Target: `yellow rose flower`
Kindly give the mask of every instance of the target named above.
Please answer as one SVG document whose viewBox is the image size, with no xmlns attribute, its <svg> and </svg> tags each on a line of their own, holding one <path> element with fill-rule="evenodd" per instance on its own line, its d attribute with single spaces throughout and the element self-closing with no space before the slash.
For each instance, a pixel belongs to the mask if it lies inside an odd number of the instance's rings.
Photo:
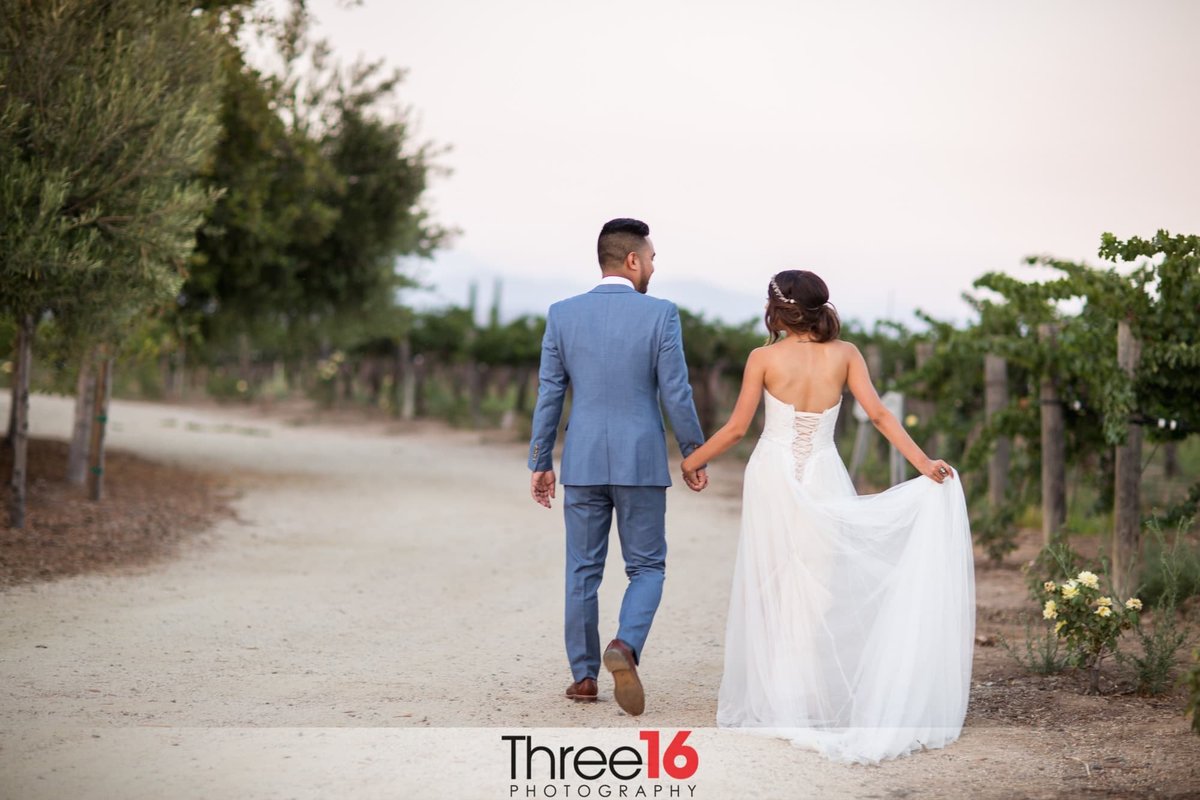
<svg viewBox="0 0 1200 800">
<path fill-rule="evenodd" d="M 905 426 L 910 428 L 916 426 L 918 423 L 918 417 L 914 414 L 910 414 L 905 417 L 904 422 Z"/>
<path fill-rule="evenodd" d="M 1111 608 L 1107 606 L 1101 606 L 1096 609 L 1095 613 L 1100 616 L 1105 618 L 1110 616 L 1112 612 Z"/>
<path fill-rule="evenodd" d="M 1098 588 L 1098 577 L 1093 573 L 1089 571 L 1083 571 L 1079 573 L 1078 578 L 1079 583 L 1089 588 Z"/>
<path fill-rule="evenodd" d="M 1054 631 L 1056 634 L 1060 632 L 1062 628 L 1066 625 L 1066 620 L 1059 620 L 1054 627 Z"/>
<path fill-rule="evenodd" d="M 1140 611 L 1143 606 L 1142 601 L 1137 598 L 1130 598 L 1125 602 L 1125 606 L 1127 609 Z"/>
<path fill-rule="evenodd" d="M 1098 598 L 1096 602 L 1098 606 L 1111 606 L 1113 602 L 1111 598 L 1106 596 L 1101 596 L 1103 597 Z"/>
<path fill-rule="evenodd" d="M 1047 600 L 1044 606 L 1043 613 L 1043 617 L 1046 619 L 1053 619 L 1057 617 L 1057 606 L 1055 600 Z"/>
<path fill-rule="evenodd" d="M 1079 594 L 1079 590 L 1075 585 L 1071 585 L 1073 582 L 1069 582 L 1062 588 L 1062 596 L 1066 599 L 1071 599 L 1075 597 Z"/>
<path fill-rule="evenodd" d="M 1054 581 L 1046 581 L 1043 585 L 1044 591 L 1051 593 L 1055 591 L 1057 587 Z"/>
</svg>

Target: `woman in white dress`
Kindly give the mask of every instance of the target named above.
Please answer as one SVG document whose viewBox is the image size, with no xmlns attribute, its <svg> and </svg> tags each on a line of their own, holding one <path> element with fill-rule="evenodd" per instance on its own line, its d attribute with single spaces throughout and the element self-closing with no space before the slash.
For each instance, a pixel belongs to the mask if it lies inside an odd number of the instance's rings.
<svg viewBox="0 0 1200 800">
<path fill-rule="evenodd" d="M 716 718 L 720 727 L 784 738 L 836 761 L 870 763 L 948 744 L 959 738 L 968 702 L 974 635 L 974 579 L 971 537 L 962 482 L 946 462 L 928 457 L 880 400 L 858 348 L 838 338 L 840 325 L 824 282 L 810 271 L 791 270 L 778 273 L 769 283 L 766 319 L 771 341 L 749 355 L 737 404 L 728 422 L 683 462 L 685 480 L 696 481 L 696 471 L 744 437 L 761 400 L 766 403 L 764 431 L 745 469 L 741 526 L 726 630 L 725 667 Z M 833 441 L 833 431 L 846 385 L 876 427 L 922 475 L 875 494 L 858 496 Z"/>
</svg>

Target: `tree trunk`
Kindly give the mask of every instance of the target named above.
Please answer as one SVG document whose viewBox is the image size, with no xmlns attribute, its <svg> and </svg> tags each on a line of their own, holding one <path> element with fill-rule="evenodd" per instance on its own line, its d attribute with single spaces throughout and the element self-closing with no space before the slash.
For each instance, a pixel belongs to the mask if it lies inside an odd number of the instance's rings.
<svg viewBox="0 0 1200 800">
<path fill-rule="evenodd" d="M 1168 479 L 1173 479 L 1178 477 L 1180 469 L 1178 455 L 1178 442 L 1174 440 L 1164 442 L 1164 476 Z"/>
<path fill-rule="evenodd" d="M 704 428 L 707 437 L 718 428 L 723 406 L 722 387 L 722 378 L 726 365 L 723 361 L 718 360 L 707 369 L 705 374 L 706 390 L 708 397 L 711 416 Z"/>
<path fill-rule="evenodd" d="M 689 383 L 692 389 L 693 397 L 693 402 L 701 428 L 706 438 L 714 430 L 715 414 L 713 399 L 710 393 L 710 385 L 706 379 L 702 377 L 698 369 L 692 368 L 689 375 Z"/>
<path fill-rule="evenodd" d="M 524 415 L 529 414 L 529 398 L 534 393 L 530 391 L 532 370 L 528 367 L 521 367 L 518 371 L 519 380 L 516 401 L 516 408 L 519 414 Z"/>
<path fill-rule="evenodd" d="M 172 356 L 172 387 L 171 398 L 178 401 L 186 400 L 187 393 L 187 360 L 186 341 L 180 341 L 178 349 Z"/>
<path fill-rule="evenodd" d="M 394 356 L 393 374 L 394 408 L 395 415 L 406 421 L 410 421 L 414 414 L 414 401 L 413 392 L 415 381 L 412 361 L 411 342 L 407 335 L 398 340 Z"/>
<path fill-rule="evenodd" d="M 425 417 L 427 413 L 425 394 L 426 370 L 426 361 L 424 355 L 418 354 L 412 360 L 413 380 L 412 378 L 413 411 L 414 417 Z"/>
<path fill-rule="evenodd" d="M 444 375 L 449 372 L 450 389 L 453 402 L 453 407 L 457 410 L 461 405 L 463 401 L 464 387 L 467 381 L 467 366 L 473 366 L 473 362 L 468 362 L 468 365 L 456 364 L 452 364 L 448 366 L 443 366 L 437 371 Z"/>
<path fill-rule="evenodd" d="M 1066 518 L 1065 439 L 1063 411 L 1054 375 L 1042 375 L 1040 387 L 1043 530 L 1044 543 L 1049 544 L 1057 539 Z M 1058 327 L 1051 323 L 1043 323 L 1038 326 L 1039 339 L 1053 349 Z"/>
<path fill-rule="evenodd" d="M 483 417 L 482 406 L 488 391 L 490 380 L 490 369 L 470 360 L 467 364 L 468 371 L 467 376 L 469 394 L 470 412 L 472 426 L 477 429 L 483 428 Z"/>
<path fill-rule="evenodd" d="M 8 425 L 3 443 L 4 447 L 11 450 L 16 430 L 16 417 L 18 402 L 18 385 L 16 367 L 14 364 L 14 370 L 12 374 L 12 383 L 10 387 L 10 396 Z"/>
<path fill-rule="evenodd" d="M 855 401 L 853 394 L 847 387 L 843 391 L 841 402 L 841 409 L 836 417 L 834 433 L 835 442 L 841 442 L 847 434 L 849 424 L 851 416 L 850 409 L 852 409 Z"/>
<path fill-rule="evenodd" d="M 366 367 L 366 381 L 369 388 L 369 400 L 372 408 L 377 408 L 381 405 L 384 371 L 381 365 L 379 357 L 371 356 L 366 359 L 365 365 Z"/>
<path fill-rule="evenodd" d="M 109 355 L 108 348 L 104 347 L 98 367 L 94 397 L 94 419 L 92 424 L 91 439 L 89 496 L 94 501 L 100 501 L 103 497 L 103 486 L 105 455 L 104 446 L 108 417 L 109 403 L 111 396 L 111 378 L 113 357 Z"/>
<path fill-rule="evenodd" d="M 28 457 L 28 422 L 30 377 L 32 365 L 32 342 L 35 330 L 35 323 L 33 314 L 26 314 L 21 317 L 17 330 L 17 361 L 14 376 L 14 395 L 10 437 L 13 452 L 12 459 L 10 519 L 10 527 L 18 529 L 24 528 L 25 518 Z"/>
<path fill-rule="evenodd" d="M 96 372 L 92 367 L 92 354 L 90 350 L 81 360 L 75 397 L 73 430 L 69 450 L 67 468 L 67 480 L 70 485 L 82 486 L 86 483 L 89 439 L 91 435 L 94 398 L 96 383 Z"/>
<path fill-rule="evenodd" d="M 503 380 L 505 398 L 513 397 L 514 401 L 505 408 L 501 422 L 501 429 L 505 431 L 513 431 L 516 426 L 517 410 L 515 400 L 520 391 L 519 384 L 523 376 L 519 368 L 511 367 L 506 367 Z"/>
<path fill-rule="evenodd" d="M 985 358 L 985 418 L 989 422 L 1008 405 L 1007 363 L 1003 357 L 987 354 Z M 990 505 L 993 510 L 1000 508 L 1005 501 L 1010 460 L 1010 443 L 1008 437 L 998 437 L 988 464 L 988 481 Z"/>
<path fill-rule="evenodd" d="M 889 443 L 888 453 L 889 475 L 890 486 L 894 486 L 904 481 L 908 464 L 898 449 Z M 904 406 L 905 398 L 900 395 L 899 407 L 896 415 L 898 419 L 903 420 L 906 415 Z"/>
<path fill-rule="evenodd" d="M 238 377 L 243 380 L 250 382 L 251 378 L 251 344 L 249 335 L 244 332 L 238 333 Z"/>
<path fill-rule="evenodd" d="M 1114 587 L 1118 595 L 1123 596 L 1132 590 L 1135 579 L 1135 568 L 1138 556 L 1141 529 L 1140 488 L 1143 426 L 1130 421 L 1124 443 L 1115 448 L 1115 494 L 1113 551 L 1113 575 Z M 1134 337 L 1128 321 L 1120 321 L 1118 325 L 1118 365 L 1132 380 L 1137 368 L 1141 353 L 1141 342 Z"/>
<path fill-rule="evenodd" d="M 419 370 L 416 361 L 411 354 L 411 346 L 406 337 L 404 341 L 403 354 L 405 367 L 400 406 L 401 418 L 407 421 L 413 420 L 417 412 L 417 395 L 419 388 L 418 374 Z"/>
<path fill-rule="evenodd" d="M 344 361 L 341 373 L 342 394 L 343 406 L 352 407 L 355 396 L 355 384 L 357 376 L 357 370 L 362 367 Z"/>
</svg>

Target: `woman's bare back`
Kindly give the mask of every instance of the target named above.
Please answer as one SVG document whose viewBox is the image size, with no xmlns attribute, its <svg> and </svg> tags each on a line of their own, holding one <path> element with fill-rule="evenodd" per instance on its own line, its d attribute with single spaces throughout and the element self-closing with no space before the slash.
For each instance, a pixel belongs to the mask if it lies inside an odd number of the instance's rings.
<svg viewBox="0 0 1200 800">
<path fill-rule="evenodd" d="M 849 367 L 848 346 L 839 339 L 823 343 L 801 340 L 792 333 L 783 339 L 762 348 L 765 356 L 764 386 L 771 395 L 782 402 L 790 404 L 799 412 L 820 413 L 836 405 L 840 400 L 847 381 Z"/>
</svg>

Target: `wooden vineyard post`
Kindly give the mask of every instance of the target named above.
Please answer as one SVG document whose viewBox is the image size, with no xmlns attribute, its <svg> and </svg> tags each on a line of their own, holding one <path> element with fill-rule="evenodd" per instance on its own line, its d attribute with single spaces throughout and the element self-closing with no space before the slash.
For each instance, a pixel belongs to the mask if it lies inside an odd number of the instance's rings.
<svg viewBox="0 0 1200 800">
<path fill-rule="evenodd" d="M 399 339 L 395 354 L 393 387 L 394 395 L 394 414 L 405 421 L 411 421 L 415 415 L 415 387 L 416 383 L 411 341 L 407 334 Z"/>
<path fill-rule="evenodd" d="M 1125 442 L 1115 447 L 1114 527 L 1112 547 L 1114 588 L 1119 595 L 1125 595 L 1133 589 L 1141 532 L 1140 487 L 1143 432 L 1141 425 L 1131 420 L 1128 424 Z M 1119 368 L 1127 374 L 1132 382 L 1140 359 L 1142 343 L 1133 335 L 1129 322 L 1122 320 L 1118 324 L 1117 356 Z"/>
<path fill-rule="evenodd" d="M 1044 543 L 1048 545 L 1056 540 L 1066 520 L 1065 433 L 1063 409 L 1055 381 L 1056 376 L 1048 370 L 1041 378 L 1040 391 L 1043 529 Z M 1038 326 L 1038 339 L 1052 349 L 1056 346 L 1057 324 L 1043 323 Z"/>
<path fill-rule="evenodd" d="M 1007 364 L 1005 358 L 991 354 L 985 354 L 985 412 L 987 423 L 991 422 L 996 414 L 1007 406 L 1008 398 Z M 1003 505 L 1007 488 L 1011 444 L 1008 437 L 998 437 L 995 442 L 994 450 L 989 460 L 988 471 L 989 501 L 993 510 Z"/>
<path fill-rule="evenodd" d="M 930 400 L 914 400 L 907 403 L 911 412 L 917 416 L 919 425 L 928 426 L 933 417 L 936 410 L 934 402 Z M 922 444 L 928 455 L 932 458 L 945 458 L 947 454 L 943 452 L 944 438 L 941 434 L 926 427 L 930 432 Z M 918 342 L 915 349 L 916 357 L 916 366 L 919 371 L 934 355 L 934 342 Z M 922 386 L 923 391 L 928 391 L 928 386 Z"/>
<path fill-rule="evenodd" d="M 906 477 L 907 462 L 898 449 L 889 443 L 889 485 L 894 486 L 904 481 Z M 905 397 L 898 393 L 887 393 L 894 396 L 894 403 L 893 412 L 898 419 L 903 420 L 905 415 Z"/>
</svg>

